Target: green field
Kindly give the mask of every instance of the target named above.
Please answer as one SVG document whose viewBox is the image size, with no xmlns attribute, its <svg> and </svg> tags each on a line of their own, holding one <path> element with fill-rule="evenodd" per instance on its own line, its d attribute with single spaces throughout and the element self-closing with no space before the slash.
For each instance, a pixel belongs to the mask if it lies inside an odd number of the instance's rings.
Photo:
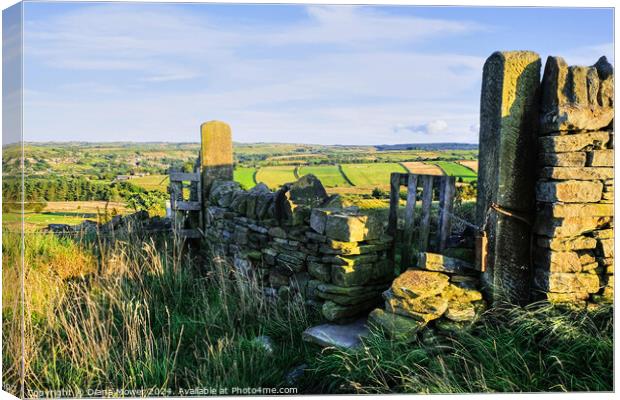
<svg viewBox="0 0 620 400">
<path fill-rule="evenodd" d="M 347 187 L 351 186 L 346 180 L 341 173 L 339 167 L 336 165 L 323 165 L 319 166 L 304 166 L 300 167 L 299 174 L 301 176 L 308 174 L 312 174 L 316 176 L 322 182 L 325 187 Z"/>
<path fill-rule="evenodd" d="M 270 166 L 268 167 L 263 167 L 259 169 L 256 175 L 256 181 L 265 183 L 269 188 L 273 189 L 277 189 L 285 183 L 297 181 L 294 173 L 296 166 Z"/>
<path fill-rule="evenodd" d="M 255 172 L 256 174 L 256 169 L 251 167 L 237 167 L 234 171 L 234 180 L 240 184 L 245 189 L 250 189 L 256 185 L 254 178 Z"/>
<path fill-rule="evenodd" d="M 345 174 L 354 185 L 360 187 L 368 187 L 389 186 L 390 180 L 390 174 L 393 172 L 407 173 L 406 169 L 401 165 L 396 163 L 373 163 L 371 164 L 343 164 L 342 169 Z"/>
<path fill-rule="evenodd" d="M 87 219 L 97 221 L 99 216 L 104 216 L 106 209 L 106 201 L 69 201 L 67 202 L 48 202 L 44 209 L 39 212 L 28 210 L 24 211 L 24 220 L 26 230 L 38 229 L 45 227 L 50 224 L 61 224 L 78 225 Z M 20 230 L 21 214 L 21 210 L 13 210 L 2 213 L 2 220 L 3 226 L 7 226 L 14 230 Z M 109 202 L 107 205 L 107 212 L 110 214 L 118 213 L 123 214 L 130 212 L 124 203 L 116 202 Z"/>
<path fill-rule="evenodd" d="M 463 182 L 469 182 L 477 180 L 477 174 L 469 168 L 468 168 L 456 162 L 442 161 L 433 162 L 442 169 L 447 175 L 454 176 L 458 178 L 462 178 Z"/>
<path fill-rule="evenodd" d="M 135 185 L 143 188 L 146 190 L 159 190 L 165 192 L 169 183 L 169 177 L 166 175 L 146 175 L 148 176 L 137 177 L 131 178 L 128 182 Z"/>
</svg>

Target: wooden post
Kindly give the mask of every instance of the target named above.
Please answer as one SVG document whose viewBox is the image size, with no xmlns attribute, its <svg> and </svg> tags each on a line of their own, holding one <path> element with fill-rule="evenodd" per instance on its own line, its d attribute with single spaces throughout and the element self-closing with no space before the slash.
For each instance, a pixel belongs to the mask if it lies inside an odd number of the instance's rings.
<svg viewBox="0 0 620 400">
<path fill-rule="evenodd" d="M 430 229 L 430 223 L 431 209 L 433 194 L 433 176 L 428 175 L 420 177 L 422 178 L 423 191 L 421 216 L 419 232 L 418 249 L 419 252 L 424 252 L 428 249 Z"/>
<path fill-rule="evenodd" d="M 396 261 L 396 250 L 397 240 L 398 218 L 399 197 L 400 183 L 400 173 L 391 173 L 390 180 L 390 199 L 388 223 L 388 233 L 392 238 L 392 244 L 389 251 L 388 257 L 393 266 Z"/>
<path fill-rule="evenodd" d="M 405 217 L 403 233 L 403 239 L 401 257 L 401 264 L 408 268 L 411 266 L 414 261 L 413 257 L 414 253 L 412 248 L 413 244 L 413 237 L 415 218 L 415 213 L 416 197 L 418 176 L 414 174 L 409 174 L 407 177 L 407 199 L 405 211 Z"/>
<path fill-rule="evenodd" d="M 451 176 L 444 176 L 441 181 L 440 200 L 440 206 L 437 236 L 438 252 L 444 251 L 446 247 L 447 241 L 451 231 L 451 214 L 453 210 L 453 202 L 455 194 L 455 177 Z"/>
</svg>

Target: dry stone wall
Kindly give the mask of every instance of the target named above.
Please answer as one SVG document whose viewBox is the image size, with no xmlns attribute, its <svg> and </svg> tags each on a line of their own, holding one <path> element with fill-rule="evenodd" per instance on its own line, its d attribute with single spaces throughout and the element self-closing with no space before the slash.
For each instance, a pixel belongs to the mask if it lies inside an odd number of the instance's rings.
<svg viewBox="0 0 620 400">
<path fill-rule="evenodd" d="M 541 89 L 542 94 L 540 126 L 538 142 L 539 166 L 536 189 L 537 215 L 534 231 L 536 242 L 534 254 L 534 298 L 543 297 L 554 303 L 566 303 L 583 306 L 613 301 L 614 276 L 613 271 L 613 209 L 614 191 L 613 68 L 604 57 L 591 67 L 568 66 L 561 57 L 549 57 L 546 64 Z"/>
<path fill-rule="evenodd" d="M 312 175 L 305 175 L 296 182 L 287 184 L 274 193 L 263 184 L 259 184 L 249 191 L 244 190 L 234 181 L 214 181 L 207 196 L 205 231 L 206 241 L 214 246 L 217 253 L 225 255 L 239 272 L 254 276 L 264 288 L 265 296 L 284 297 L 300 295 L 310 304 L 319 307 L 325 319 L 335 322 L 347 322 L 372 309 L 380 302 L 381 294 L 389 285 L 393 277 L 393 265 L 387 260 L 387 252 L 392 240 L 383 234 L 384 227 L 381 222 L 360 213 L 355 209 L 343 207 L 338 196 L 328 196 L 320 181 Z"/>
</svg>

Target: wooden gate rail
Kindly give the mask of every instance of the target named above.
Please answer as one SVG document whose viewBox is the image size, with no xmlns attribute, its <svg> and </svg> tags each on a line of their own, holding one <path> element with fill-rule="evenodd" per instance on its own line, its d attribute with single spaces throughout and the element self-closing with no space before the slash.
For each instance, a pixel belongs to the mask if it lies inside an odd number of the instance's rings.
<svg viewBox="0 0 620 400">
<path fill-rule="evenodd" d="M 451 227 L 451 217 L 454 197 L 456 192 L 455 177 L 450 176 L 425 175 L 402 173 L 392 173 L 390 183 L 390 202 L 388 228 L 388 233 L 394 237 L 392 255 L 392 260 L 395 261 L 397 244 L 402 242 L 401 265 L 411 266 L 415 261 L 416 255 L 413 251 L 414 235 L 417 226 L 417 244 L 418 252 L 425 252 L 429 248 L 431 221 L 431 209 L 435 188 L 437 189 L 439 202 L 439 211 L 437 235 L 437 252 L 445 250 Z M 398 224 L 399 192 L 401 186 L 407 186 L 407 197 L 405 208 L 403 229 L 399 233 Z M 420 216 L 416 218 L 417 187 L 422 187 Z"/>
<path fill-rule="evenodd" d="M 197 172 L 192 173 L 174 172 L 170 172 L 169 177 L 170 183 L 169 187 L 170 199 L 170 205 L 172 213 L 174 230 L 180 237 L 190 239 L 200 238 L 202 236 L 201 232 L 203 219 L 202 204 L 201 174 Z M 185 199 L 183 191 L 185 187 L 189 189 L 189 199 Z M 186 223 L 190 224 L 191 228 L 185 228 Z M 186 185 L 184 182 L 190 182 Z"/>
</svg>

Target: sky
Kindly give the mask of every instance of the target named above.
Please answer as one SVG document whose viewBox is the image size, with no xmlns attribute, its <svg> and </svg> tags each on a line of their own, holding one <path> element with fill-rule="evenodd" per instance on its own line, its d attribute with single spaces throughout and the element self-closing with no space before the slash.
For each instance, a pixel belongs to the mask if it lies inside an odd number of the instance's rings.
<svg viewBox="0 0 620 400">
<path fill-rule="evenodd" d="M 380 144 L 446 142 L 477 143 L 482 66 L 487 56 L 497 50 L 534 50 L 544 59 L 549 55 L 562 55 L 569 64 L 591 65 L 603 54 L 613 63 L 613 10 L 604 9 L 360 6 L 102 3 L 28 3 L 24 4 L 24 141 L 151 141 L 198 142 L 201 122 L 216 119 L 230 123 L 236 142 L 284 142 L 330 144 Z"/>
</svg>

